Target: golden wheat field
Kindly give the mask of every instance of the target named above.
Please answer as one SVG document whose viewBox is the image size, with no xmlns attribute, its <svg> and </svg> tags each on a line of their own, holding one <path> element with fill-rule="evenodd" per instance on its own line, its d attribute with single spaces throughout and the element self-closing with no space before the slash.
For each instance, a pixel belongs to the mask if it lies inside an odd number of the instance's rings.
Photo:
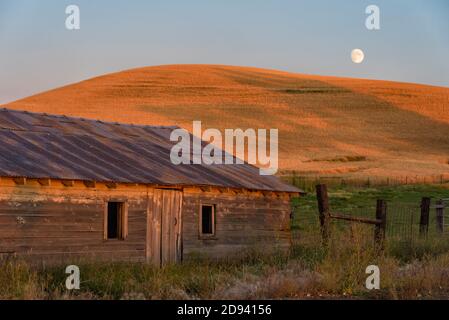
<svg viewBox="0 0 449 320">
<path fill-rule="evenodd" d="M 449 88 L 381 81 L 306 75 L 254 68 L 213 65 L 169 65 L 135 69 L 106 75 L 36 95 L 5 105 L 9 108 L 139 124 L 164 125 L 178 125 L 191 130 L 192 120 L 201 120 L 204 128 L 279 128 L 279 164 L 282 170 L 295 170 L 302 174 L 313 174 L 361 177 L 424 176 L 449 174 Z"/>
</svg>

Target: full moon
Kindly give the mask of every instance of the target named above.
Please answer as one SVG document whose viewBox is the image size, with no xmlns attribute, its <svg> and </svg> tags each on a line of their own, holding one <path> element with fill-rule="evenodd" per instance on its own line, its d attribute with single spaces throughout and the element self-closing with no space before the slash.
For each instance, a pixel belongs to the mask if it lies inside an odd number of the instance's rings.
<svg viewBox="0 0 449 320">
<path fill-rule="evenodd" d="M 354 49 L 351 53 L 351 58 L 354 63 L 359 64 L 363 62 L 365 55 L 364 57 L 364 52 L 360 49 Z"/>
</svg>

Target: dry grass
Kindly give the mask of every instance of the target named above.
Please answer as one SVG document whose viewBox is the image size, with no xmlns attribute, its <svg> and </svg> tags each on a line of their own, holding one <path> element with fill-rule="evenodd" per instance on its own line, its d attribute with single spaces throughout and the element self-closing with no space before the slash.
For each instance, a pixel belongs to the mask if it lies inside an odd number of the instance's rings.
<svg viewBox="0 0 449 320">
<path fill-rule="evenodd" d="M 426 253 L 421 256 L 396 257 L 388 248 L 381 252 L 373 248 L 365 229 L 354 225 L 350 232 L 334 233 L 332 241 L 327 249 L 318 245 L 310 248 L 296 246 L 290 255 L 276 254 L 268 256 L 258 251 L 249 251 L 238 259 L 218 261 L 194 259 L 181 265 L 168 266 L 161 269 L 142 264 L 122 263 L 78 263 L 81 270 L 81 290 L 69 292 L 64 287 L 65 279 L 64 266 L 42 268 L 32 267 L 20 261 L 8 261 L 0 265 L 0 299 L 124 299 L 128 300 L 153 299 L 320 299 L 324 298 L 339 299 L 430 299 L 449 298 L 449 250 L 439 254 L 432 254 L 432 248 L 428 246 Z M 364 286 L 366 278 L 365 270 L 367 265 L 378 265 L 381 271 L 381 290 L 368 291 Z"/>
<path fill-rule="evenodd" d="M 142 124 L 176 124 L 190 129 L 193 120 L 202 120 L 205 127 L 224 128 L 280 128 L 280 169 L 299 170 L 316 174 L 335 174 L 354 177 L 363 176 L 425 176 L 448 173 L 447 154 L 449 147 L 449 89 L 436 87 L 402 83 L 304 75 L 252 68 L 205 65 L 173 65 L 136 69 L 103 76 L 24 99 L 10 104 L 6 107 Z M 366 159 L 367 161 L 329 161 L 325 159 Z M 324 159 L 324 161 L 309 161 L 314 159 Z"/>
</svg>

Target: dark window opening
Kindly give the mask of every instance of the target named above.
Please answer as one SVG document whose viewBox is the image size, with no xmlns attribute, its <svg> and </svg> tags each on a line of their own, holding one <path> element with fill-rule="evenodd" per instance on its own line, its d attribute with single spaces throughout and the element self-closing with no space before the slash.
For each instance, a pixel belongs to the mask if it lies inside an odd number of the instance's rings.
<svg viewBox="0 0 449 320">
<path fill-rule="evenodd" d="M 201 233 L 205 235 L 213 235 L 215 230 L 214 222 L 214 206 L 212 205 L 203 205 L 201 208 Z"/>
<path fill-rule="evenodd" d="M 123 210 L 124 204 L 120 202 L 108 202 L 107 221 L 107 239 L 124 239 L 124 233 L 123 235 L 124 225 L 124 214 Z"/>
</svg>

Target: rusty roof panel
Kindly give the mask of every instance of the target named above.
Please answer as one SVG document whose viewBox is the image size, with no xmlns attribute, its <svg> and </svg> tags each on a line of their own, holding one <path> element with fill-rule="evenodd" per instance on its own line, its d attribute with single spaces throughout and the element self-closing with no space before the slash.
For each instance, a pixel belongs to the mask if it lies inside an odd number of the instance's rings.
<svg viewBox="0 0 449 320">
<path fill-rule="evenodd" d="M 177 127 L 140 126 L 58 116 L 5 109 L 0 109 L 0 176 L 81 180 L 104 182 L 138 183 L 164 185 L 190 185 L 212 186 L 258 190 L 292 192 L 302 192 L 301 190 L 284 183 L 274 176 L 260 176 L 258 168 L 248 164 L 220 165 L 173 165 L 170 160 L 170 150 L 174 143 L 169 140 L 170 133 Z"/>
</svg>

